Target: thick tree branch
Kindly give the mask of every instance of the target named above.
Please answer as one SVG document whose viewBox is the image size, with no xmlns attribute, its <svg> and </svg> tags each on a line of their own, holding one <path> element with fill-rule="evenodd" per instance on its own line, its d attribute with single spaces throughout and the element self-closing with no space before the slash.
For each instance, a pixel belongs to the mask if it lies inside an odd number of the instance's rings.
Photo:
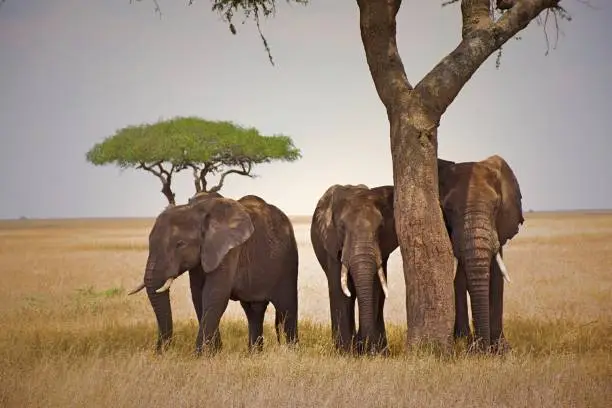
<svg viewBox="0 0 612 408">
<path fill-rule="evenodd" d="M 560 0 L 518 0 L 514 6 L 508 11 L 495 23 L 482 28 L 478 28 L 468 34 L 454 50 L 431 70 L 415 87 L 429 115 L 435 118 L 440 118 L 470 78 L 491 54 L 524 28 L 544 10 L 558 6 Z"/>
<path fill-rule="evenodd" d="M 218 192 L 223 187 L 224 181 L 227 175 L 232 174 L 237 174 L 250 177 L 254 176 L 251 174 L 252 166 L 251 162 L 247 162 L 246 164 L 244 163 L 241 164 L 242 169 L 231 169 L 226 171 L 222 173 L 218 184 L 210 189 L 209 192 Z"/>
<path fill-rule="evenodd" d="M 487 28 L 492 22 L 490 11 L 491 4 L 490 0 L 461 0 L 462 20 L 462 36 L 464 40 L 471 33 L 477 30 Z"/>
<path fill-rule="evenodd" d="M 389 113 L 412 88 L 406 76 L 403 64 L 398 51 L 396 39 L 396 16 L 401 4 L 401 0 L 357 0 L 360 11 L 360 31 L 368 65 L 379 97 Z"/>
</svg>

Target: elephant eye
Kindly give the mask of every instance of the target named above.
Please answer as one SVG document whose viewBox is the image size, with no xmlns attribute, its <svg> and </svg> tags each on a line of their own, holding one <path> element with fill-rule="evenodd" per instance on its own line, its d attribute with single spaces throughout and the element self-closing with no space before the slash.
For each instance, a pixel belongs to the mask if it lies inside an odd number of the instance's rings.
<svg viewBox="0 0 612 408">
<path fill-rule="evenodd" d="M 177 248 L 181 248 L 185 246 L 186 246 L 186 242 L 182 240 L 178 240 L 176 244 Z"/>
</svg>

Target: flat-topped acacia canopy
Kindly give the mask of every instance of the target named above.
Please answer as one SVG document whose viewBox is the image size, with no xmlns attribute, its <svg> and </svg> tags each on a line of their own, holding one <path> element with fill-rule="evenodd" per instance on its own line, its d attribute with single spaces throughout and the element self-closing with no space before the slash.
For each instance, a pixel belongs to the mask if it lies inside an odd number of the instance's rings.
<svg viewBox="0 0 612 408">
<path fill-rule="evenodd" d="M 255 127 L 244 127 L 229 121 L 213 121 L 195 117 L 176 117 L 171 119 L 148 124 L 132 125 L 124 127 L 91 148 L 86 155 L 88 161 L 95 165 L 114 164 L 122 168 L 140 168 L 153 173 L 162 181 L 163 187 L 162 191 L 167 198 L 170 204 L 174 204 L 174 195 L 171 190 L 171 181 L 173 174 L 189 168 L 193 171 L 196 191 L 220 191 L 227 174 L 239 174 L 252 177 L 252 165 L 277 161 L 294 161 L 300 158 L 301 154 L 289 136 L 277 134 L 269 136 L 261 134 Z M 221 173 L 219 184 L 207 190 L 206 175 Z"/>
</svg>

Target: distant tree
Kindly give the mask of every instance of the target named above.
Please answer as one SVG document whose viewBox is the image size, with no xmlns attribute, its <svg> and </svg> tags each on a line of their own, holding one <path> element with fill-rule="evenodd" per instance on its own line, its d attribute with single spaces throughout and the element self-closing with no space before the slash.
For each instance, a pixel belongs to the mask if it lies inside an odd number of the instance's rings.
<svg viewBox="0 0 612 408">
<path fill-rule="evenodd" d="M 187 169 L 192 171 L 196 193 L 201 192 L 217 192 L 223 187 L 226 177 L 232 173 L 254 178 L 253 165 L 275 161 L 295 161 L 301 157 L 300 151 L 295 147 L 291 138 L 283 135 L 264 136 L 256 128 L 246 128 L 227 121 L 211 121 L 195 117 L 177 117 L 172 119 L 151 124 L 144 124 L 124 127 L 111 136 L 93 146 L 86 154 L 87 161 L 95 165 L 115 164 L 121 168 L 132 168 L 145 170 L 157 176 L 162 183 L 162 192 L 171 205 L 175 205 L 175 196 L 171 185 L 174 174 Z M 207 176 L 220 174 L 218 183 L 209 189 Z"/>
</svg>

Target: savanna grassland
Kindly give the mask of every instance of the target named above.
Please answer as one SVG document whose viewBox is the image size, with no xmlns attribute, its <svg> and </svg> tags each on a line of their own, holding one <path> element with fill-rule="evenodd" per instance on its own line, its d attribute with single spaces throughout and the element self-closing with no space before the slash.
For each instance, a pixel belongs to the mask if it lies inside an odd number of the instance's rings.
<svg viewBox="0 0 612 408">
<path fill-rule="evenodd" d="M 176 337 L 172 349 L 160 358 L 152 352 L 156 334 L 155 318 L 144 293 L 126 297 L 126 292 L 141 281 L 147 253 L 147 238 L 153 219 L 113 220 L 30 220 L 0 221 L 0 407 L 132 407 L 169 406 L 180 407 L 279 406 L 321 407 L 328 406 L 390 407 L 395 406 L 612 407 L 612 213 L 529 213 L 519 235 L 509 243 L 504 255 L 512 280 L 505 293 L 506 334 L 514 350 L 504 358 L 466 356 L 460 344 L 454 355 L 445 357 L 423 350 L 407 354 L 404 350 L 405 326 L 404 286 L 399 249 L 392 255 L 389 274 L 390 295 L 385 312 L 392 352 L 390 358 L 353 358 L 334 355 L 330 341 L 327 284 L 310 245 L 308 219 L 293 219 L 300 250 L 300 350 L 293 351 L 277 345 L 273 333 L 273 307 L 268 310 L 264 353 L 248 356 L 246 320 L 238 303 L 232 301 L 222 320 L 223 351 L 215 357 L 193 358 L 196 324 L 189 294 L 187 275 L 175 281 L 171 292 Z"/>
</svg>

